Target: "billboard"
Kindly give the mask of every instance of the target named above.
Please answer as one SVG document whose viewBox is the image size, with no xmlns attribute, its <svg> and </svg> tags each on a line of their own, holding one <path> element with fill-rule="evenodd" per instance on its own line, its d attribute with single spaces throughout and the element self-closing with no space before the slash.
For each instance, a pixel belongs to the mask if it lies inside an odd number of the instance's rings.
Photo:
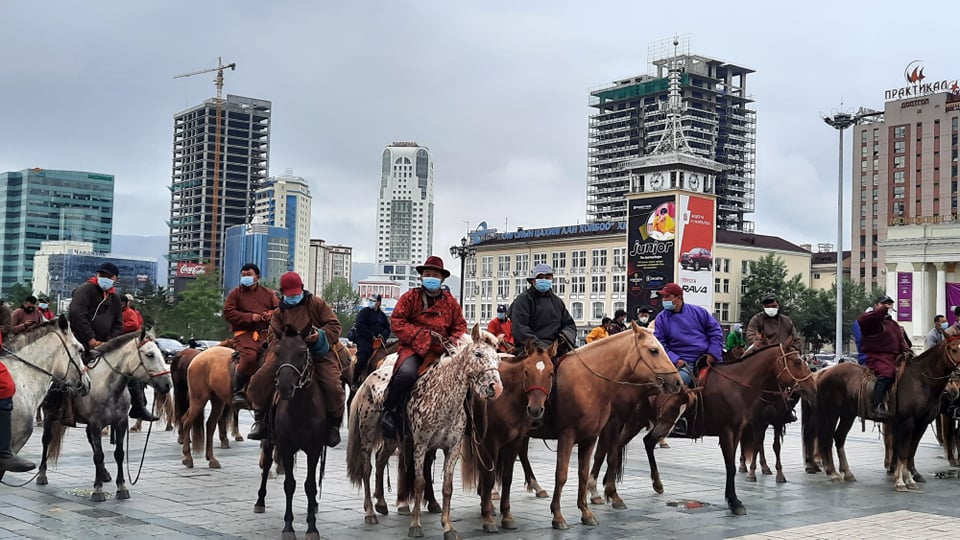
<svg viewBox="0 0 960 540">
<path fill-rule="evenodd" d="M 679 240 L 677 282 L 684 289 L 684 301 L 706 308 L 709 312 L 713 312 L 714 274 L 713 256 L 715 241 L 715 200 L 707 197 L 679 195 L 678 202 L 677 236 Z"/>
<path fill-rule="evenodd" d="M 195 278 L 198 276 L 206 273 L 207 267 L 205 264 L 185 262 L 180 262 L 177 264 L 176 277 L 179 278 Z"/>
<path fill-rule="evenodd" d="M 627 312 L 632 317 L 636 316 L 637 310 L 642 307 L 651 308 L 655 314 L 661 310 L 660 298 L 656 293 L 674 279 L 677 205 L 674 195 L 628 198 L 627 241 Z"/>
<path fill-rule="evenodd" d="M 897 272 L 897 320 L 903 322 L 912 322 L 912 314 L 913 276 L 912 272 Z"/>
</svg>

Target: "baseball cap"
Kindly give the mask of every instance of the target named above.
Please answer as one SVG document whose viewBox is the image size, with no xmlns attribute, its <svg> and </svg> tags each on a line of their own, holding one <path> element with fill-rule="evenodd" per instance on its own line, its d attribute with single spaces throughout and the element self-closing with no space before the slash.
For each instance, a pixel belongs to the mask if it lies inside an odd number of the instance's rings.
<svg viewBox="0 0 960 540">
<path fill-rule="evenodd" d="M 283 294 L 293 296 L 302 293 L 303 289 L 303 283 L 301 277 L 295 272 L 291 271 L 283 274 L 280 279 L 279 286 Z"/>
<path fill-rule="evenodd" d="M 875 304 L 885 304 L 892 305 L 896 302 L 889 296 L 885 295 L 877 298 Z"/>
<path fill-rule="evenodd" d="M 677 284 L 672 282 L 665 285 L 661 290 L 657 291 L 657 294 L 661 296 L 667 295 L 676 296 L 683 296 L 683 289 Z"/>
</svg>

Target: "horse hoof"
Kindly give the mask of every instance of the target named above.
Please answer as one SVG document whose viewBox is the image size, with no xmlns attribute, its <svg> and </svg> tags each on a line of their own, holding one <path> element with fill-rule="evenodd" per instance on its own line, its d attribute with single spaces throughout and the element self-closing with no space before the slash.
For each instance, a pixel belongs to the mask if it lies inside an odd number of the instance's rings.
<svg viewBox="0 0 960 540">
<path fill-rule="evenodd" d="M 536 492 L 536 497 L 539 498 L 547 498 L 550 496 L 549 495 L 545 490 L 541 489 Z"/>
<path fill-rule="evenodd" d="M 749 472 L 746 466 L 742 465 L 741 465 L 738 470 L 738 472 L 743 473 Z"/>
<path fill-rule="evenodd" d="M 118 500 L 125 500 L 130 499 L 130 494 L 128 489 L 121 489 L 116 492 L 115 498 Z"/>
<path fill-rule="evenodd" d="M 411 515 L 411 511 L 409 506 L 408 504 L 405 504 L 398 506 L 397 511 L 398 515 Z"/>
<path fill-rule="evenodd" d="M 844 481 L 847 482 L 856 482 L 857 480 L 855 476 L 851 473 L 847 473 L 844 477 Z"/>
<path fill-rule="evenodd" d="M 897 484 L 894 489 L 895 491 L 900 492 L 907 492 L 908 490 L 906 485 L 902 484 Z"/>
<path fill-rule="evenodd" d="M 428 512 L 434 514 L 442 512 L 442 507 L 437 501 L 433 501 L 428 504 L 427 508 Z"/>
<path fill-rule="evenodd" d="M 517 525 L 515 520 L 511 517 L 501 519 L 501 527 L 506 530 L 513 530 L 517 529 Z"/>
<path fill-rule="evenodd" d="M 193 460 L 185 458 L 180 462 L 188 468 L 193 468 L 194 466 Z"/>
<path fill-rule="evenodd" d="M 418 538 L 422 538 L 424 536 L 423 532 L 422 527 L 417 527 L 411 526 L 408 531 L 408 537 Z"/>
<path fill-rule="evenodd" d="M 604 499 L 599 496 L 595 496 L 590 499 L 590 503 L 596 505 L 601 505 L 605 503 Z"/>
<path fill-rule="evenodd" d="M 581 523 L 585 525 L 594 526 L 598 525 L 598 521 L 595 516 L 591 515 L 589 516 L 582 516 L 581 519 Z"/>
<path fill-rule="evenodd" d="M 388 515 L 389 511 L 388 512 L 388 507 L 385 503 L 381 504 L 382 503 L 376 503 L 375 508 L 376 512 L 382 515 Z"/>
<path fill-rule="evenodd" d="M 230 449 L 230 446 L 229 441 L 225 440 L 223 441 L 222 442 L 221 440 L 220 449 Z"/>
<path fill-rule="evenodd" d="M 374 515 L 367 515 L 369 516 L 365 516 L 365 523 L 369 525 L 376 525 L 379 523 L 378 518 Z"/>
<path fill-rule="evenodd" d="M 741 503 L 740 505 L 736 505 L 731 507 L 731 510 L 734 515 L 746 515 L 746 511 L 744 506 Z"/>
<path fill-rule="evenodd" d="M 554 520 L 552 521 L 552 525 L 553 529 L 558 530 L 569 530 L 569 527 L 565 520 L 560 519 L 562 520 Z"/>
<path fill-rule="evenodd" d="M 492 490 L 491 493 L 491 500 L 500 500 L 500 493 L 496 490 Z"/>
<path fill-rule="evenodd" d="M 91 500 L 94 502 L 104 502 L 106 499 L 105 494 L 101 491 L 95 491 L 91 496 Z"/>
<path fill-rule="evenodd" d="M 444 540 L 461 540 L 461 536 L 459 534 L 456 530 L 452 530 L 448 531 L 444 531 Z"/>
<path fill-rule="evenodd" d="M 110 473 L 108 472 L 107 471 L 104 475 L 104 478 L 101 480 L 105 483 L 108 483 L 112 481 L 112 477 Z"/>
<path fill-rule="evenodd" d="M 777 476 L 776 481 L 778 483 L 786 483 L 787 481 L 785 477 L 782 474 Z"/>
<path fill-rule="evenodd" d="M 627 506 L 622 500 L 618 499 L 612 503 L 612 508 L 620 510 L 627 509 Z"/>
<path fill-rule="evenodd" d="M 807 466 L 804 471 L 808 474 L 818 474 L 821 472 L 820 468 L 814 465 L 812 466 Z"/>
<path fill-rule="evenodd" d="M 245 440 L 243 436 L 238 434 L 234 437 L 234 441 L 237 442 L 244 442 L 244 440 Z"/>
<path fill-rule="evenodd" d="M 831 482 L 838 482 L 842 481 L 842 477 L 838 474 L 834 473 L 835 474 L 830 475 L 830 478 Z"/>
<path fill-rule="evenodd" d="M 918 483 L 925 483 L 927 482 L 925 477 L 919 474 L 914 474 L 913 477 L 914 481 Z"/>
<path fill-rule="evenodd" d="M 661 441 L 659 444 L 659 448 L 663 449 L 667 449 L 671 447 L 670 446 L 666 441 Z"/>
<path fill-rule="evenodd" d="M 919 492 L 919 487 L 917 483 L 913 482 L 910 482 L 906 484 L 906 486 L 907 490 L 911 491 L 915 491 Z"/>
<path fill-rule="evenodd" d="M 762 469 L 762 474 L 765 475 L 771 475 L 773 474 L 771 470 L 769 468 L 766 468 Z"/>
<path fill-rule="evenodd" d="M 36 484 L 39 485 L 48 485 L 48 480 L 45 474 L 39 474 L 36 480 Z"/>
<path fill-rule="evenodd" d="M 321 536 L 320 538 L 319 532 L 315 531 L 313 532 L 308 532 L 306 535 L 306 540 L 320 540 Z"/>
<path fill-rule="evenodd" d="M 164 431 L 168 431 L 166 432 L 173 431 L 173 429 L 174 429 L 172 425 L 167 425 Z M 178 442 L 178 444 L 182 444 L 182 440 L 181 442 Z"/>
<path fill-rule="evenodd" d="M 756 482 L 757 480 L 757 478 L 755 474 L 748 474 L 746 478 L 747 481 L 750 482 Z"/>
<path fill-rule="evenodd" d="M 296 535 L 295 531 L 284 531 L 281 535 L 281 540 L 296 540 Z"/>
<path fill-rule="evenodd" d="M 486 533 L 498 533 L 499 531 L 496 525 L 494 524 L 483 524 L 483 532 Z"/>
<path fill-rule="evenodd" d="M 220 462 L 214 459 L 209 461 L 209 468 L 214 469 L 220 469 L 221 467 Z"/>
<path fill-rule="evenodd" d="M 265 506 L 261 505 L 255 505 L 254 509 L 254 513 L 259 514 L 265 513 Z"/>
</svg>

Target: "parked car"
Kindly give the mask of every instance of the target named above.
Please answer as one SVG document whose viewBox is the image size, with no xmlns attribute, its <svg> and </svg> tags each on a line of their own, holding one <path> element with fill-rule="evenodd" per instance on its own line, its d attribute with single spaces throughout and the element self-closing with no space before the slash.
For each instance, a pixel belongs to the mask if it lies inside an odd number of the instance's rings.
<svg viewBox="0 0 960 540">
<path fill-rule="evenodd" d="M 683 269 L 691 268 L 695 271 L 698 271 L 702 268 L 710 268 L 712 261 L 712 256 L 710 250 L 703 248 L 693 248 L 688 252 L 682 253 L 679 262 Z"/>
<path fill-rule="evenodd" d="M 155 340 L 162 353 L 164 354 L 165 360 L 168 364 L 171 363 L 173 358 L 180 352 L 186 348 L 186 346 L 178 340 L 170 338 L 158 338 Z"/>
<path fill-rule="evenodd" d="M 197 350 L 204 350 L 211 347 L 216 346 L 221 343 L 221 340 L 193 340 L 193 345 L 194 343 Z"/>
</svg>

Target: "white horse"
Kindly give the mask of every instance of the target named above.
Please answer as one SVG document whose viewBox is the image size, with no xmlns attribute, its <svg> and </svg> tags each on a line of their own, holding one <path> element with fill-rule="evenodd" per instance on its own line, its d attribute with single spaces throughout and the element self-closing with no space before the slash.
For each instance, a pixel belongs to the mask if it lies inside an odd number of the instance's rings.
<svg viewBox="0 0 960 540">
<path fill-rule="evenodd" d="M 111 480 L 110 475 L 104 466 L 104 456 L 101 440 L 101 433 L 104 427 L 111 426 L 115 447 L 114 456 L 117 464 L 116 499 L 128 499 L 130 495 L 125 483 L 123 469 L 124 451 L 123 447 L 128 428 L 128 413 L 131 405 L 126 386 L 131 379 L 151 385 L 158 393 L 168 392 L 172 386 L 172 380 L 162 352 L 153 340 L 147 337 L 144 332 L 131 332 L 112 339 L 90 352 L 93 357 L 87 368 L 93 385 L 87 395 L 75 400 L 75 414 L 77 421 L 86 424 L 86 434 L 93 450 L 96 475 L 91 501 L 100 502 L 105 500 L 102 484 Z M 59 410 L 45 410 L 43 453 L 37 480 L 38 485 L 48 484 L 46 473 L 48 456 L 55 461 L 59 455 L 64 433 L 66 428 L 58 422 Z"/>
<path fill-rule="evenodd" d="M 12 450 L 17 453 L 31 437 L 34 427 L 34 414 L 52 385 L 68 391 L 75 391 L 81 394 L 87 393 L 91 384 L 82 364 L 83 346 L 73 335 L 65 315 L 56 319 L 47 321 L 24 332 L 4 337 L 4 348 L 0 358 L 10 373 L 16 385 L 16 392 L 13 399 L 14 405 L 12 416 Z"/>
<path fill-rule="evenodd" d="M 498 368 L 497 337 L 475 326 L 470 336 L 464 335 L 452 355 L 446 355 L 417 380 L 406 407 L 410 428 L 402 447 L 401 479 L 398 486 L 398 499 L 413 498 L 412 519 L 408 537 L 423 537 L 420 514 L 425 487 L 424 464 L 428 453 L 441 448 L 444 452 L 442 522 L 445 540 L 460 538 L 450 519 L 450 503 L 452 494 L 454 469 L 458 460 L 466 423 L 465 399 L 470 389 L 486 399 L 497 399 L 503 390 Z M 367 523 L 377 522 L 370 497 L 369 478 L 371 470 L 370 453 L 380 442 L 379 427 L 386 387 L 393 370 L 384 366 L 365 380 L 352 404 L 347 452 L 348 458 L 348 476 L 355 485 L 363 485 L 365 493 L 364 507 Z"/>
</svg>

